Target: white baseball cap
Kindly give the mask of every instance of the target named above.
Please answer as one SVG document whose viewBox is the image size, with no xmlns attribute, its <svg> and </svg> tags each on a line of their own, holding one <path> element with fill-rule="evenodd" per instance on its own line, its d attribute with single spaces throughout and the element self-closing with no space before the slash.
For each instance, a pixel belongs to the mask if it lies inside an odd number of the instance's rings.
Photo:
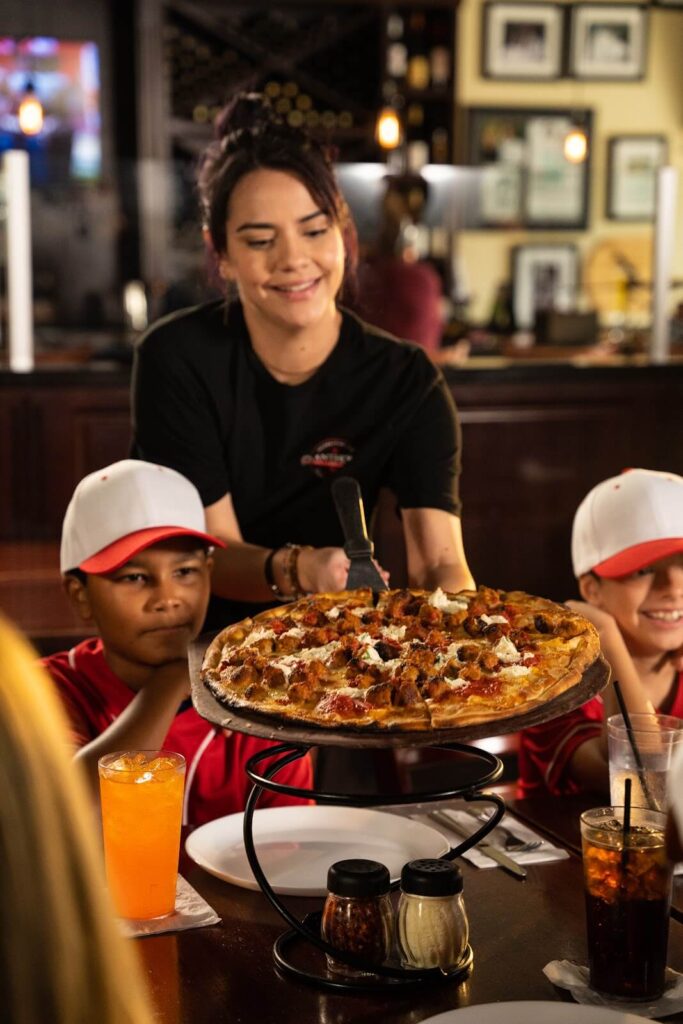
<svg viewBox="0 0 683 1024">
<path fill-rule="evenodd" d="M 602 577 L 615 578 L 626 575 L 683 550 L 683 477 L 671 473 L 642 469 L 630 469 L 599 484 L 590 491 L 578 508 L 574 518 L 572 537 L 572 556 L 574 572 L 577 577 L 591 571 Z"/>
<path fill-rule="evenodd" d="M 198 492 L 192 483 L 175 470 L 148 462 L 127 459 L 120 461 L 84 477 L 76 487 L 64 517 L 61 542 L 60 565 L 62 574 L 77 569 L 94 574 L 110 572 L 121 566 L 138 552 L 161 540 L 179 536 L 194 536 L 210 545 L 226 547 L 222 541 L 206 533 L 204 509 Z"/>
</svg>

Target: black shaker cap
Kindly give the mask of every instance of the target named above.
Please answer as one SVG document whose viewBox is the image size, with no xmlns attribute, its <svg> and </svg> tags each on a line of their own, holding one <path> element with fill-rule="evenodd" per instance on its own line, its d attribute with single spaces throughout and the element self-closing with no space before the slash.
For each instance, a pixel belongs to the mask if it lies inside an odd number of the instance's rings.
<svg viewBox="0 0 683 1024">
<path fill-rule="evenodd" d="M 458 867 L 449 861 L 441 859 L 419 859 L 408 863 L 402 868 L 401 883 L 401 888 L 404 893 L 427 896 L 442 896 L 453 895 L 461 892 L 463 888 L 463 882 L 462 875 Z"/>
<path fill-rule="evenodd" d="M 388 892 L 390 888 L 390 875 L 386 866 L 376 861 L 364 859 L 347 859 L 333 864 L 328 870 L 327 885 L 329 892 L 339 896 L 358 897 L 368 897 L 382 895 Z"/>
</svg>

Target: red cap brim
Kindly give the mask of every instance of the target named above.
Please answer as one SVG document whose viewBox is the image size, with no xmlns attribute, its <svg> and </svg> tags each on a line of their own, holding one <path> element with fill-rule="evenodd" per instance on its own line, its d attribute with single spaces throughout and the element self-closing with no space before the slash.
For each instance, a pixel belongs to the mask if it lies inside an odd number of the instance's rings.
<svg viewBox="0 0 683 1024">
<path fill-rule="evenodd" d="M 94 574 L 102 574 L 113 571 L 125 564 L 134 555 L 160 541 L 182 536 L 195 537 L 208 545 L 224 548 L 226 546 L 224 542 L 208 534 L 179 527 L 155 527 L 138 531 L 128 535 L 114 542 L 81 563 L 78 567 L 83 572 Z"/>
<path fill-rule="evenodd" d="M 654 540 L 635 545 L 622 551 L 608 559 L 593 567 L 593 572 L 598 576 L 610 579 L 622 577 L 630 574 L 648 566 L 659 560 L 683 551 L 683 537 Z"/>
</svg>

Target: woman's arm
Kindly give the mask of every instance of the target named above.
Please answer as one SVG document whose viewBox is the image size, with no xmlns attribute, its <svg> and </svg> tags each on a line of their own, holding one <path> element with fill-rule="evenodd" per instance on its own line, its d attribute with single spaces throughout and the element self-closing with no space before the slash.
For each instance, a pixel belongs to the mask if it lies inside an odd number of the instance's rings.
<svg viewBox="0 0 683 1024">
<path fill-rule="evenodd" d="M 475 585 L 465 557 L 460 519 L 451 513 L 435 508 L 411 508 L 401 510 L 406 547 L 409 584 L 424 589 L 433 589 L 439 586 L 448 591 L 455 592 L 465 589 L 473 589 Z"/>
<path fill-rule="evenodd" d="M 271 549 L 247 543 L 243 540 L 230 494 L 225 494 L 219 501 L 205 508 L 207 531 L 226 542 L 226 548 L 215 552 L 212 579 L 212 592 L 222 597 L 255 602 L 273 600 L 273 593 L 265 578 L 265 563 Z M 297 573 L 302 589 L 307 592 L 335 592 L 345 588 L 350 563 L 342 548 L 335 547 L 302 548 L 298 556 Z M 292 587 L 286 571 L 289 552 L 284 547 L 276 550 L 272 563 L 274 582 L 283 594 L 292 594 Z"/>
<path fill-rule="evenodd" d="M 644 687 L 616 622 L 610 614 L 586 602 L 568 601 L 567 605 L 574 611 L 588 619 L 596 626 L 599 634 L 602 653 L 610 667 L 612 681 L 617 680 L 629 713 L 654 713 L 655 709 Z M 577 748 L 570 762 L 569 771 L 571 776 L 582 788 L 596 790 L 608 790 L 608 771 L 607 720 L 610 716 L 619 713 L 619 706 L 611 683 L 602 693 L 604 708 L 604 720 L 600 736 L 588 740 Z"/>
</svg>

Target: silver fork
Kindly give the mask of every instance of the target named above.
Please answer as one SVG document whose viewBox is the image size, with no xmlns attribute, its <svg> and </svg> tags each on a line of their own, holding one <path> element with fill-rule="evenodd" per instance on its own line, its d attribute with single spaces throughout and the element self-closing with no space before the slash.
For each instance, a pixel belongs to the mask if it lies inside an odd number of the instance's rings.
<svg viewBox="0 0 683 1024">
<path fill-rule="evenodd" d="M 507 851 L 516 852 L 526 852 L 534 850 L 542 846 L 543 840 L 522 840 L 504 825 L 498 824 L 493 831 L 499 831 L 504 837 L 504 847 Z M 467 809 L 466 813 L 480 822 L 487 822 L 490 816 L 483 812 L 475 812 Z"/>
</svg>

